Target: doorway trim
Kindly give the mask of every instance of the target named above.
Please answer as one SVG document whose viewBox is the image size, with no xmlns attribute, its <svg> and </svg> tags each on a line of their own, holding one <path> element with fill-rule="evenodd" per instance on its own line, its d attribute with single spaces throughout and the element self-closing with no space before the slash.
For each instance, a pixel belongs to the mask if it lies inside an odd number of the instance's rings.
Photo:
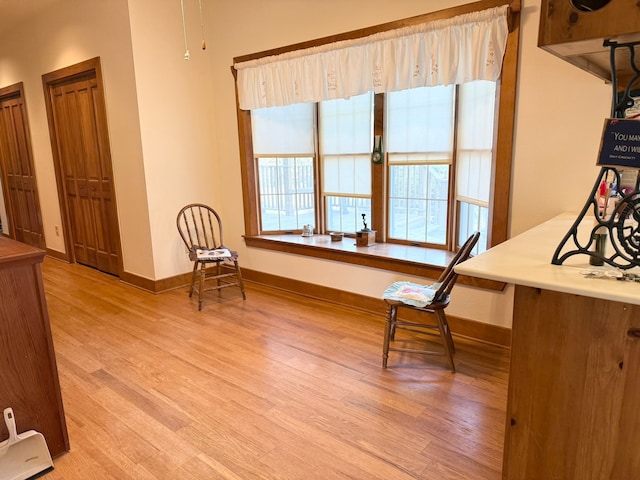
<svg viewBox="0 0 640 480">
<path fill-rule="evenodd" d="M 105 103 L 104 86 L 101 69 L 100 57 L 96 57 L 43 75 L 42 78 L 53 159 L 64 238 L 65 249 L 70 263 L 77 263 L 73 240 L 66 184 L 63 173 L 61 154 L 56 140 L 57 136 L 50 88 L 56 85 L 80 76 L 94 75 L 96 80 L 98 90 L 100 91 L 99 100 L 102 112 L 107 112 Z M 117 210 L 117 199 L 115 191 L 115 180 L 113 176 L 112 160 L 111 156 L 109 134 L 107 128 L 107 139 L 104 153 L 109 171 L 108 174 L 111 180 L 109 192 L 113 201 L 113 205 L 116 221 L 114 226 L 117 240 L 115 247 L 118 258 L 117 263 L 118 277 L 122 277 L 124 271 L 122 253 L 121 238 L 119 228 L 119 216 Z"/>
</svg>

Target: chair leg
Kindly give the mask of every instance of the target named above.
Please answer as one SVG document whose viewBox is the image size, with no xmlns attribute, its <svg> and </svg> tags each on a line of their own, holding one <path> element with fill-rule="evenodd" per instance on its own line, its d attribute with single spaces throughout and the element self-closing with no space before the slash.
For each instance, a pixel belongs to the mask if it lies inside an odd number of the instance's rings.
<svg viewBox="0 0 640 480">
<path fill-rule="evenodd" d="M 192 274 L 191 283 L 189 293 L 189 297 L 192 297 L 193 292 L 195 284 L 198 267 L 198 262 L 194 260 L 194 264 Z"/>
<path fill-rule="evenodd" d="M 215 267 L 216 271 L 215 276 L 220 276 L 222 272 L 222 268 L 221 263 L 223 262 L 216 262 Z M 217 278 L 216 281 L 218 295 L 219 297 L 222 295 L 221 290 L 222 292 L 221 288 L 222 282 L 220 278 Z"/>
<path fill-rule="evenodd" d="M 392 305 L 388 305 L 386 319 L 384 336 L 383 347 L 382 368 L 386 369 L 388 360 L 389 346 L 391 338 L 392 329 L 395 333 L 395 323 L 397 315 L 397 307 Z"/>
<path fill-rule="evenodd" d="M 455 366 L 453 357 L 453 353 L 455 349 L 452 338 L 450 332 L 448 328 L 448 323 L 446 319 L 446 315 L 442 309 L 439 309 L 434 312 L 436 317 L 446 357 L 447 357 L 452 373 L 455 373 Z"/>
<path fill-rule="evenodd" d="M 234 261 L 237 279 L 241 292 L 243 300 L 246 300 L 246 296 L 245 291 L 243 280 L 241 272 L 239 265 L 237 261 Z"/>
<path fill-rule="evenodd" d="M 205 277 L 206 273 L 205 270 L 205 266 L 204 262 L 201 266 L 200 271 L 199 291 L 198 292 L 198 308 L 199 312 L 202 309 L 203 295 L 205 284 Z"/>
<path fill-rule="evenodd" d="M 452 353 L 453 354 L 457 353 L 456 352 L 455 344 L 454 344 L 451 332 L 446 315 L 443 310 L 443 315 L 442 317 L 444 326 L 445 326 L 446 335 L 449 342 L 450 349 Z"/>
</svg>

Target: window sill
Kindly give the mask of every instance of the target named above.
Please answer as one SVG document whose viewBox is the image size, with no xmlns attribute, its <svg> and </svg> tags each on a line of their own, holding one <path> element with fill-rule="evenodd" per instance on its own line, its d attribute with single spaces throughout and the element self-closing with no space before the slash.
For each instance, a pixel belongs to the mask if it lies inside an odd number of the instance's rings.
<svg viewBox="0 0 640 480">
<path fill-rule="evenodd" d="M 437 279 L 453 256 L 452 252 L 442 250 L 411 246 L 386 243 L 375 244 L 367 247 L 356 246 L 354 238 L 346 238 L 337 242 L 331 242 L 329 235 L 315 235 L 311 237 L 305 237 L 295 234 L 282 235 L 244 236 L 246 246 L 289 253 L 375 268 L 432 279 Z M 502 291 L 506 283 L 465 276 L 460 276 L 457 283 L 497 291 Z"/>
</svg>

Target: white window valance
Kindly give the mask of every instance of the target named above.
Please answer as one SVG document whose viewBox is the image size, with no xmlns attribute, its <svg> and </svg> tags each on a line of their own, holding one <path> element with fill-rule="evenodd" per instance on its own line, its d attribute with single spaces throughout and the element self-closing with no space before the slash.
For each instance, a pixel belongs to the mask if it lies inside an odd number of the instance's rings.
<svg viewBox="0 0 640 480">
<path fill-rule="evenodd" d="M 497 80 L 500 75 L 508 34 L 507 5 L 503 6 L 362 37 L 261 58 L 235 64 L 240 109 L 245 110 L 350 97 L 370 91 L 381 93 L 425 86 L 460 84 L 475 80 Z"/>
</svg>

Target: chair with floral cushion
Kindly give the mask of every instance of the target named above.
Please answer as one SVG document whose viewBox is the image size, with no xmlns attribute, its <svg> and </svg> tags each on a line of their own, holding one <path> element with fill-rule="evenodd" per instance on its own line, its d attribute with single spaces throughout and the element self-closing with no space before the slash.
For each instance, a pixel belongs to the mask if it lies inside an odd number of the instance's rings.
<svg viewBox="0 0 640 480">
<path fill-rule="evenodd" d="M 387 368 L 389 351 L 442 355 L 446 356 L 452 372 L 456 372 L 453 356 L 455 348 L 445 311 L 450 302 L 450 295 L 458 276 L 454 270 L 455 266 L 469 258 L 480 236 L 480 232 L 475 232 L 466 241 L 450 262 L 436 282 L 430 285 L 425 285 L 409 282 L 395 282 L 384 291 L 383 298 L 387 305 L 386 321 L 384 334 L 382 367 Z M 424 334 L 439 337 L 442 344 L 442 350 L 433 350 L 429 348 L 417 348 L 414 344 L 423 345 L 422 339 Z M 398 329 L 409 331 L 419 335 L 410 338 L 396 339 L 396 333 Z M 398 309 L 404 309 L 408 319 L 398 319 Z M 435 322 L 425 321 L 435 316 Z M 430 314 L 422 321 L 423 313 Z"/>
<path fill-rule="evenodd" d="M 179 233 L 187 248 L 190 260 L 194 262 L 189 293 L 190 298 L 195 290 L 198 294 L 198 310 L 202 310 L 202 305 L 204 293 L 211 290 L 220 291 L 225 288 L 235 286 L 239 287 L 243 299 L 246 299 L 245 291 L 238 259 L 238 253 L 227 248 L 223 241 L 223 232 L 221 219 L 217 212 L 207 205 L 195 203 L 183 207 L 178 213 L 176 222 Z"/>
</svg>

